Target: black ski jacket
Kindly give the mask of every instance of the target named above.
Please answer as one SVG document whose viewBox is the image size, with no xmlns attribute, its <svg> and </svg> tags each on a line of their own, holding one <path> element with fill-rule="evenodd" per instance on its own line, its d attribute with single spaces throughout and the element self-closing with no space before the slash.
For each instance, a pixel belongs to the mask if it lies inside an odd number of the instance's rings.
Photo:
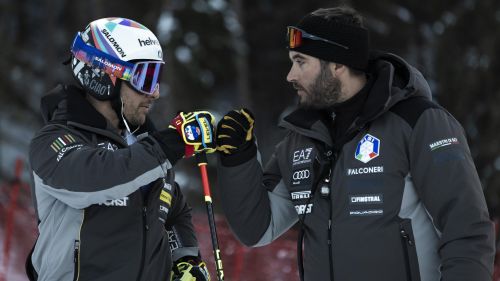
<svg viewBox="0 0 500 281">
<path fill-rule="evenodd" d="M 59 86 L 42 99 L 42 111 L 46 124 L 34 137 L 30 146 L 30 162 L 33 172 L 33 196 L 39 222 L 39 235 L 31 260 L 39 281 L 111 281 L 133 280 L 148 281 L 169 280 L 172 261 L 184 256 L 198 256 L 199 252 L 191 220 L 191 214 L 179 187 L 174 181 L 171 163 L 155 139 L 146 133 L 154 130 L 149 119 L 138 134 L 138 141 L 130 146 L 88 102 L 80 89 L 73 86 Z"/>
<path fill-rule="evenodd" d="M 340 140 L 334 141 L 343 145 L 334 149 L 327 122 L 317 111 L 298 109 L 284 118 L 280 125 L 288 130 L 287 136 L 278 144 L 272 157 L 263 170 L 257 157 L 234 167 L 228 167 L 219 162 L 219 182 L 222 205 L 232 229 L 243 243 L 250 246 L 260 246 L 271 242 L 300 220 L 304 231 L 304 262 L 305 280 L 394 281 L 486 281 L 491 280 L 494 255 L 494 235 L 481 186 L 462 127 L 448 112 L 432 101 L 429 86 L 420 73 L 400 58 L 391 54 L 379 54 L 371 60 L 370 74 L 374 80 L 361 113 Z"/>
</svg>

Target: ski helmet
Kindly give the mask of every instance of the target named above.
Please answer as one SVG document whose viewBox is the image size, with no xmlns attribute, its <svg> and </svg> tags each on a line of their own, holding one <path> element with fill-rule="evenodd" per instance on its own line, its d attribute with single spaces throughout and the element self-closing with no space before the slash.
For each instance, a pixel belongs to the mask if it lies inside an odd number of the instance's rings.
<svg viewBox="0 0 500 281">
<path fill-rule="evenodd" d="M 113 17 L 95 20 L 88 25 L 83 32 L 78 32 L 71 47 L 72 57 L 71 67 L 73 75 L 87 93 L 99 100 L 110 100 L 119 96 L 119 79 L 128 81 L 133 88 L 145 94 L 152 94 L 158 85 L 163 65 L 163 53 L 160 43 L 155 35 L 147 28 L 138 22 L 124 18 Z"/>
</svg>

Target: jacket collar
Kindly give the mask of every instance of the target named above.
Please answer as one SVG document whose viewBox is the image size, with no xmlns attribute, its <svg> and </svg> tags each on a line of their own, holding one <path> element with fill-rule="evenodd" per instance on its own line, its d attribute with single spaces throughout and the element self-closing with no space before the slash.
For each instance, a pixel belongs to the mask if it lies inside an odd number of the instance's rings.
<svg viewBox="0 0 500 281">
<path fill-rule="evenodd" d="M 112 132 L 117 135 L 116 129 L 109 123 L 109 121 L 92 106 L 85 97 L 85 93 L 82 88 L 72 85 L 59 85 L 41 99 L 41 106 L 42 116 L 46 124 L 56 123 L 76 126 L 88 130 L 92 130 L 97 133 Z M 138 135 L 148 132 L 152 132 L 156 131 L 155 126 L 148 117 L 146 121 L 136 133 Z"/>
</svg>

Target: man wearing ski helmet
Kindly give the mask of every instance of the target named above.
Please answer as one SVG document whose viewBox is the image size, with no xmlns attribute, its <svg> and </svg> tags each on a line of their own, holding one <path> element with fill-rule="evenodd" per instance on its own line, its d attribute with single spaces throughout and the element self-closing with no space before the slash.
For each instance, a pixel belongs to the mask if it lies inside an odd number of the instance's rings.
<svg viewBox="0 0 500 281">
<path fill-rule="evenodd" d="M 33 170 L 33 196 L 38 219 L 39 236 L 32 253 L 27 261 L 27 272 L 30 280 L 93 280 L 209 280 L 208 270 L 201 259 L 192 223 L 190 210 L 174 177 L 172 166 L 180 159 L 201 152 L 213 152 L 213 116 L 207 112 L 181 113 L 174 118 L 169 128 L 157 132 L 147 116 L 153 103 L 159 96 L 159 84 L 163 66 L 162 49 L 156 36 L 140 23 L 124 18 L 103 18 L 90 23 L 84 31 L 76 34 L 71 49 L 71 68 L 78 85 L 60 85 L 42 98 L 41 105 L 45 125 L 35 136 L 30 145 L 30 163 Z M 198 135 L 189 138 L 183 133 L 190 130 L 197 131 Z"/>
</svg>

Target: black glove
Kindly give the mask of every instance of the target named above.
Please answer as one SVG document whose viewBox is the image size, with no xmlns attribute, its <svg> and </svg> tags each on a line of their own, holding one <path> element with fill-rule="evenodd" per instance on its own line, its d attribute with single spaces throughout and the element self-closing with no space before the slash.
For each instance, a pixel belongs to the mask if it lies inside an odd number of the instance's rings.
<svg viewBox="0 0 500 281">
<path fill-rule="evenodd" d="M 217 149 L 221 155 L 221 161 L 224 166 L 235 166 L 243 163 L 255 156 L 257 150 L 256 147 L 253 134 L 254 124 L 254 118 L 251 112 L 247 109 L 242 109 L 238 110 L 233 110 L 227 113 L 218 123 L 216 133 L 216 139 Z"/>
<path fill-rule="evenodd" d="M 198 257 L 188 256 L 180 259 L 175 262 L 172 271 L 170 279 L 172 281 L 210 281 L 210 275 L 206 266 L 206 264 Z"/>
</svg>

